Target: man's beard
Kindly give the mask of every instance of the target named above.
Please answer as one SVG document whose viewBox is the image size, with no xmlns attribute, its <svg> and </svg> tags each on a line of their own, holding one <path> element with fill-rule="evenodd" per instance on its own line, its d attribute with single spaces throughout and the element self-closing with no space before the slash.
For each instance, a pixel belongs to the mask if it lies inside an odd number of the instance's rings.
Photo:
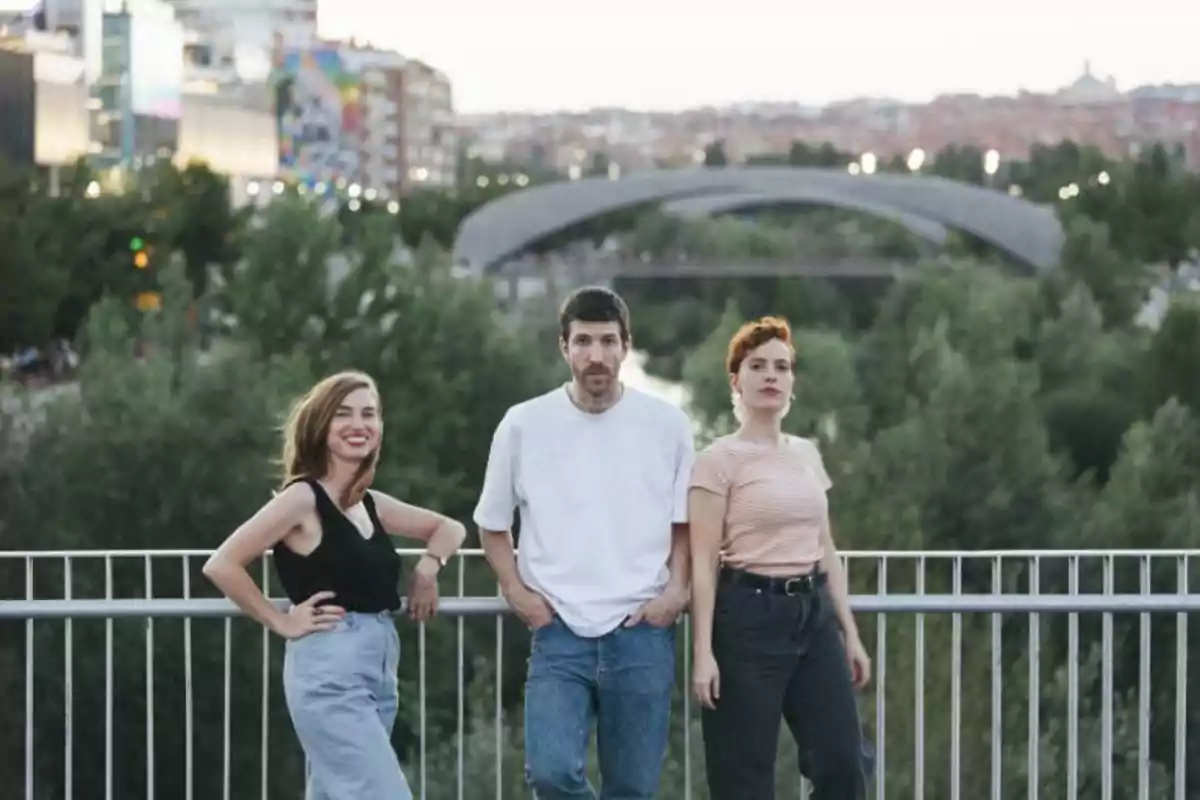
<svg viewBox="0 0 1200 800">
<path fill-rule="evenodd" d="M 590 395 L 594 397 L 602 397 L 612 392 L 614 382 L 612 373 L 605 369 L 591 369 L 583 372 L 579 382 L 582 388 Z"/>
</svg>

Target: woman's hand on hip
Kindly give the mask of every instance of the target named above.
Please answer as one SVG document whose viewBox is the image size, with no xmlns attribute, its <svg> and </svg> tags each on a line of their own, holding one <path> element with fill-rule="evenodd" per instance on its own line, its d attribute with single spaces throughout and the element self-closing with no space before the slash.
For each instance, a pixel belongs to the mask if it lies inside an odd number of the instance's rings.
<svg viewBox="0 0 1200 800">
<path fill-rule="evenodd" d="M 342 607 L 333 605 L 317 605 L 336 596 L 333 591 L 322 591 L 314 594 L 301 603 L 296 605 L 285 615 L 280 620 L 276 626 L 276 633 L 289 640 L 298 639 L 315 632 L 331 630 L 344 617 L 345 611 Z"/>
</svg>

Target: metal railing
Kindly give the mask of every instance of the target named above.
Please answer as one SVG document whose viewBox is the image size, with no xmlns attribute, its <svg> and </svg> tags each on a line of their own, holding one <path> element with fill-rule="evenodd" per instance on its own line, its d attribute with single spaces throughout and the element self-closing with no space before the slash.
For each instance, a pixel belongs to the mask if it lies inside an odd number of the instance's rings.
<svg viewBox="0 0 1200 800">
<path fill-rule="evenodd" d="M 1200 596 L 1188 593 L 1199 550 L 1153 551 L 844 552 L 856 613 L 874 662 L 874 679 L 862 698 L 864 725 L 877 750 L 873 798 L 967 799 L 1190 798 L 1200 791 L 1188 763 L 1200 753 L 1188 737 L 1189 613 L 1200 610 Z M 199 572 L 208 550 L 0 552 L 0 660 L 10 653 L 14 667 L 4 688 L 10 716 L 23 713 L 23 740 L 0 739 L 21 751 L 0 753 L 0 772 L 15 777 L 6 796 L 238 798 L 298 797 L 304 766 L 277 687 L 282 644 L 219 597 Z M 401 753 L 415 794 L 424 800 L 522 797 L 519 687 L 527 633 L 507 615 L 478 551 L 467 551 L 443 574 L 441 618 L 425 624 L 403 624 Z M 673 733 L 661 798 L 706 798 L 697 714 L 689 694 L 690 627 L 681 620 L 680 667 Z M 787 734 L 780 738 L 780 797 L 807 797 Z M 261 585 L 271 595 L 269 555 L 261 566 Z"/>
</svg>

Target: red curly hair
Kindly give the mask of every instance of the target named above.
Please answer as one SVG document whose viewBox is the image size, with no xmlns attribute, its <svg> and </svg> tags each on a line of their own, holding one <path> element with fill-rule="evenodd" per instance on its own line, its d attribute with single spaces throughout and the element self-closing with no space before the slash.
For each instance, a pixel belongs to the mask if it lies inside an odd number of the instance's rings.
<svg viewBox="0 0 1200 800">
<path fill-rule="evenodd" d="M 794 353 L 791 328 L 786 319 L 774 316 L 768 316 L 743 324 L 729 342 L 726 364 L 729 375 L 735 375 L 749 353 L 765 343 L 776 339 L 786 343 L 790 352 Z"/>
</svg>

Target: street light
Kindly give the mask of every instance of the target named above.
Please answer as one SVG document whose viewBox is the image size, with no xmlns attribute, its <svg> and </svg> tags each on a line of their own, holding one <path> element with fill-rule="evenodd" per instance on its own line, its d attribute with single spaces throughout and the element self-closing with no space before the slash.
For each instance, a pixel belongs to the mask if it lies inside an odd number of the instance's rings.
<svg viewBox="0 0 1200 800">
<path fill-rule="evenodd" d="M 995 175 L 998 171 L 1000 164 L 1000 155 L 996 149 L 990 149 L 985 153 L 984 160 L 984 171 L 990 177 Z"/>
</svg>

